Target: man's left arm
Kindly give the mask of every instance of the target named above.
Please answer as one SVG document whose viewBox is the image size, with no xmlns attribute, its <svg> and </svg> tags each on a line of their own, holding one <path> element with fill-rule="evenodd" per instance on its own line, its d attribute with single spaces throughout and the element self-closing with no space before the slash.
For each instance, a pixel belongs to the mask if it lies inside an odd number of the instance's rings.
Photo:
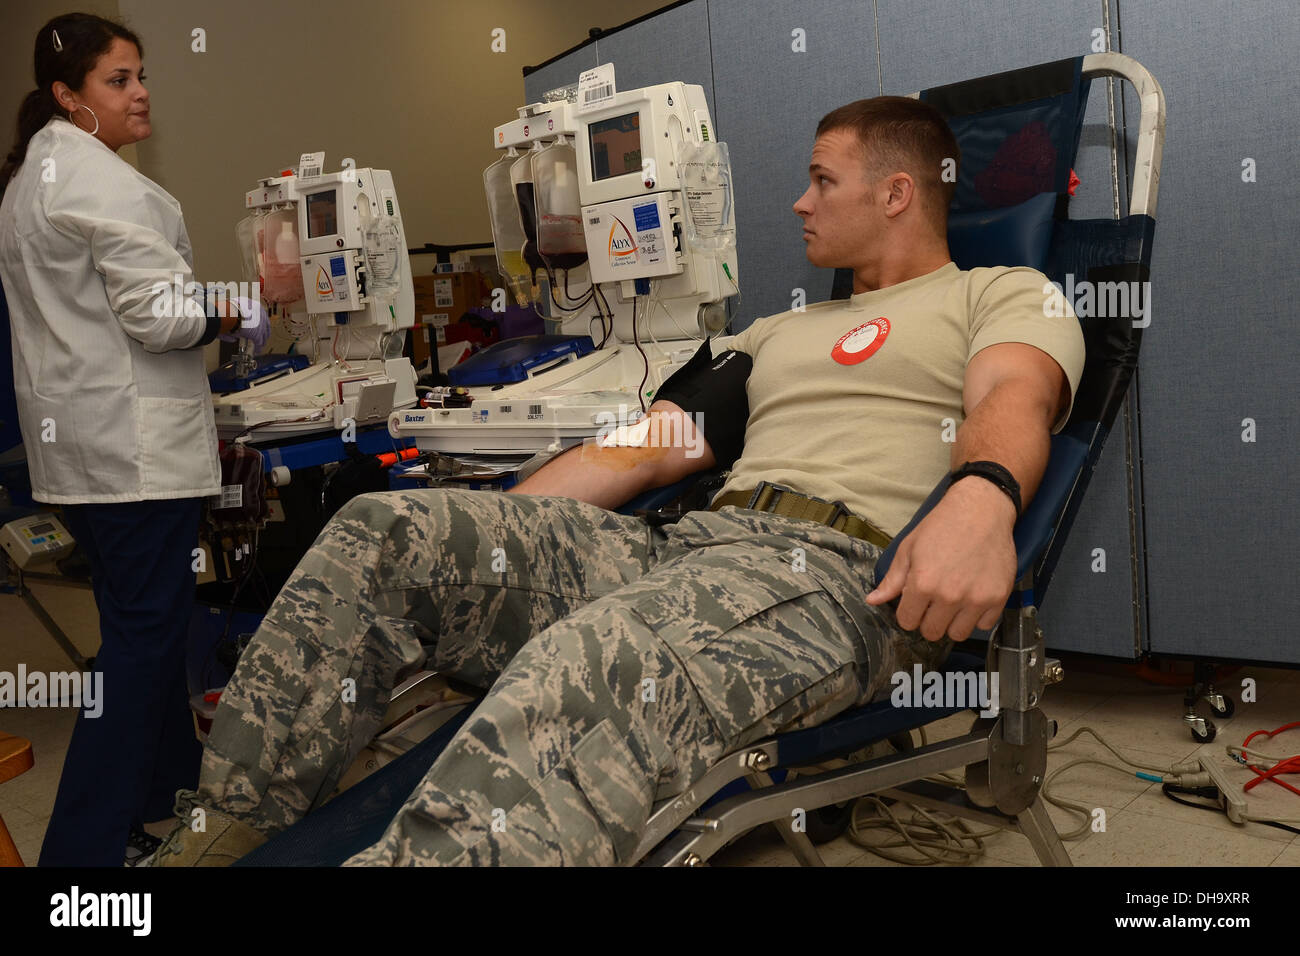
<svg viewBox="0 0 1300 956">
<path fill-rule="evenodd" d="M 902 595 L 895 616 L 901 628 L 919 631 L 929 641 L 948 635 L 958 641 L 967 639 L 975 628 L 990 629 L 997 623 L 1014 584 L 1016 556 L 1012 532 L 1018 515 L 1010 497 L 994 483 L 976 475 L 954 481 L 944 497 L 900 545 L 888 574 L 866 600 L 876 606 Z M 1052 426 L 1070 405 L 1070 387 L 1062 367 L 1048 353 L 1025 343 L 1005 342 L 983 348 L 967 363 L 962 400 L 968 414 L 957 434 L 951 458 L 952 470 L 969 461 L 994 461 L 1009 470 L 1020 487 L 1023 508 L 1035 494 L 1048 462 Z"/>
</svg>

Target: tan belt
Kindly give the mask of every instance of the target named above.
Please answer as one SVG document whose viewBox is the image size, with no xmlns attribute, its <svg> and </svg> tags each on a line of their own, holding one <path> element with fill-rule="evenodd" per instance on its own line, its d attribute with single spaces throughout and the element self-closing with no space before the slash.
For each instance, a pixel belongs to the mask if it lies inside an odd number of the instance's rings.
<svg viewBox="0 0 1300 956">
<path fill-rule="evenodd" d="M 869 522 L 849 512 L 840 502 L 829 502 L 797 493 L 787 488 L 762 481 L 755 489 L 728 492 L 717 497 L 710 506 L 710 510 L 715 511 L 727 505 L 813 521 L 874 544 L 883 549 L 890 545 L 891 537 Z"/>
</svg>

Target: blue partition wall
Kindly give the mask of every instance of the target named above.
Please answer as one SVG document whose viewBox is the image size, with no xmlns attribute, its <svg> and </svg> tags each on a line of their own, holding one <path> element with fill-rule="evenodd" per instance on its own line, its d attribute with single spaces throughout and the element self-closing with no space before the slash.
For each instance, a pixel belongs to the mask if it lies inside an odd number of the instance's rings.
<svg viewBox="0 0 1300 956">
<path fill-rule="evenodd" d="M 1285 471 L 1296 456 L 1292 421 L 1299 351 L 1284 325 L 1300 290 L 1292 245 L 1299 188 L 1289 154 L 1298 138 L 1293 57 L 1300 31 L 1291 0 L 1257 0 L 1214 11 L 1197 0 L 978 0 L 959 5 L 941 0 L 694 0 L 590 42 L 527 76 L 529 102 L 599 63 L 614 62 L 620 89 L 679 79 L 704 86 L 719 137 L 729 144 L 735 173 L 741 300 L 735 308 L 734 329 L 789 307 L 800 289 L 811 302 L 830 297 L 832 275 L 807 263 L 793 204 L 807 186 L 806 168 L 817 122 L 827 111 L 857 98 L 916 90 L 1107 48 L 1132 55 L 1151 70 L 1167 94 L 1168 122 L 1152 270 L 1152 324 L 1145 332 L 1140 367 L 1106 447 L 1041 613 L 1049 646 L 1130 658 L 1140 651 L 1300 663 L 1300 643 L 1290 637 L 1300 598 L 1288 579 L 1300 564 L 1300 531 Z M 1127 208 L 1138 114 L 1131 86 L 1094 81 L 1076 172 L 1081 181 L 1070 209 L 1074 218 L 1105 217 Z M 1255 160 L 1257 182 L 1242 182 L 1242 160 Z M 1255 442 L 1242 442 L 1244 418 L 1255 422 Z"/>
<path fill-rule="evenodd" d="M 1167 94 L 1168 127 L 1152 268 L 1154 302 L 1140 378 L 1151 650 L 1160 652 L 1299 661 L 1300 590 L 1294 580 L 1300 564 L 1300 521 L 1295 508 L 1300 352 L 1293 325 L 1300 289 L 1296 249 L 1300 184 L 1295 154 L 1300 137 L 1295 52 L 1300 46 L 1300 17 L 1293 2 L 1248 0 L 1220 8 L 1193 0 L 1125 0 L 1119 3 L 1122 49 L 1152 70 Z M 1254 442 L 1243 440 L 1245 419 L 1255 422 Z M 1254 161 L 1254 183 L 1242 180 L 1247 159 Z"/>
</svg>

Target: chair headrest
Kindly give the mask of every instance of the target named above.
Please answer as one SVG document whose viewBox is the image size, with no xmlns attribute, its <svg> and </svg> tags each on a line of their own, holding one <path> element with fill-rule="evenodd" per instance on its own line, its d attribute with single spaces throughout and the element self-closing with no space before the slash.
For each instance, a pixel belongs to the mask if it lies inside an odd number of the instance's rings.
<svg viewBox="0 0 1300 956">
<path fill-rule="evenodd" d="M 1029 266 L 1043 272 L 1051 243 L 1057 197 L 1054 192 L 1044 192 L 1020 204 L 1009 207 L 950 214 L 948 228 L 948 246 L 953 260 L 962 270 L 998 266 Z"/>
</svg>

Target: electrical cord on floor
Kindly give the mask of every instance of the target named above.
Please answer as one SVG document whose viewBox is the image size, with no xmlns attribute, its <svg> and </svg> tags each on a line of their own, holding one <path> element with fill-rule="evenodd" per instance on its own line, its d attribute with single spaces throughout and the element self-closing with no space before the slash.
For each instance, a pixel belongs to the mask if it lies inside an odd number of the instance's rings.
<svg viewBox="0 0 1300 956">
<path fill-rule="evenodd" d="M 1193 806 L 1200 806 L 1176 798 L 1174 794 L 1186 794 L 1218 800 L 1219 791 L 1209 773 L 1202 770 L 1199 761 L 1174 765 L 1168 769 L 1131 760 L 1112 747 L 1093 729 L 1085 726 L 1080 728 L 1067 739 L 1049 744 L 1049 751 L 1064 747 L 1085 731 L 1130 767 L 1142 768 L 1137 772 L 1116 764 L 1093 758 L 1080 758 L 1053 770 L 1044 780 L 1041 793 L 1044 800 L 1068 811 L 1080 813 L 1086 818 L 1082 826 L 1067 834 L 1061 834 L 1061 840 L 1077 839 L 1090 830 L 1092 808 L 1051 794 L 1051 784 L 1062 773 L 1076 765 L 1095 764 L 1148 781 L 1162 783 L 1162 792 L 1171 800 Z M 1246 814 L 1244 820 L 1273 826 L 1293 832 L 1300 819 L 1257 816 Z M 1229 746 L 1227 750 L 1230 756 L 1243 749 Z"/>
<path fill-rule="evenodd" d="M 1262 782 L 1269 780 L 1300 797 L 1300 790 L 1276 777 L 1281 774 L 1293 774 L 1300 773 L 1300 755 L 1292 755 L 1280 757 L 1264 753 L 1249 746 L 1256 737 L 1262 736 L 1270 739 L 1278 734 L 1300 728 L 1300 721 L 1295 721 L 1284 725 L 1272 731 L 1258 730 L 1249 735 L 1240 747 L 1229 745 L 1227 751 L 1229 757 L 1255 772 L 1258 777 L 1244 785 L 1244 790 L 1249 791 Z M 1263 764 L 1261 768 L 1254 764 Z"/>
<path fill-rule="evenodd" d="M 847 835 L 854 843 L 889 861 L 912 865 L 971 864 L 985 854 L 984 839 L 1002 831 L 998 827 L 976 830 L 963 818 L 906 804 L 905 799 L 887 801 L 875 796 L 866 796 L 853 803 Z M 1044 801 L 1084 818 L 1080 827 L 1059 835 L 1062 841 L 1078 840 L 1091 831 L 1094 807 L 1066 799 L 1052 792 L 1054 783 L 1061 774 L 1077 766 L 1093 764 L 1162 785 L 1162 793 L 1172 801 L 1192 808 L 1224 812 L 1218 803 L 1219 791 L 1198 760 L 1165 768 L 1133 760 L 1119 752 L 1090 727 L 1081 727 L 1066 739 L 1048 744 L 1048 751 L 1061 749 L 1086 732 L 1124 764 L 1088 757 L 1072 760 L 1046 775 L 1040 793 Z M 1264 768 L 1252 784 L 1263 779 L 1266 771 L 1293 772 L 1292 767 L 1300 768 L 1298 758 L 1280 758 L 1243 747 L 1228 746 L 1227 753 L 1241 764 L 1249 758 Z M 1274 818 L 1246 815 L 1244 819 L 1299 834 L 1300 819 Z M 964 790 L 964 777 L 954 772 L 927 777 L 930 782 Z M 892 830 L 892 841 L 867 835 Z M 903 819 L 897 810 L 905 804 L 913 815 Z M 1194 802 L 1184 796 L 1215 800 L 1213 805 Z M 896 852 L 907 847 L 921 858 L 909 857 Z M 928 743 L 923 727 L 920 731 L 921 747 Z M 1300 725 L 1289 725 L 1273 733 Z"/>
<path fill-rule="evenodd" d="M 963 818 L 899 802 L 892 806 L 876 796 L 865 796 L 854 803 L 847 833 L 852 842 L 889 861 L 911 865 L 960 865 L 974 863 L 985 854 L 984 839 L 1001 832 L 1002 828 L 992 827 L 976 830 Z M 867 833 L 893 830 L 894 840 L 868 838 Z M 895 812 L 895 806 L 905 806 L 913 813 L 910 818 L 902 819 Z M 917 859 L 893 852 L 907 847 L 921 857 Z"/>
<path fill-rule="evenodd" d="M 886 860 L 909 865 L 970 865 L 985 855 L 984 839 L 1003 831 L 997 827 L 974 828 L 969 821 L 957 816 L 908 804 L 904 798 L 885 800 L 872 794 L 855 800 L 851 810 L 846 836 L 857 845 Z M 964 789 L 964 778 L 955 772 L 928 776 L 927 781 L 957 789 Z M 928 741 L 924 728 L 920 728 L 921 747 L 927 746 Z M 910 817 L 900 817 L 899 811 L 904 807 L 911 812 Z M 900 851 L 910 849 L 915 856 L 908 856 Z"/>
</svg>

